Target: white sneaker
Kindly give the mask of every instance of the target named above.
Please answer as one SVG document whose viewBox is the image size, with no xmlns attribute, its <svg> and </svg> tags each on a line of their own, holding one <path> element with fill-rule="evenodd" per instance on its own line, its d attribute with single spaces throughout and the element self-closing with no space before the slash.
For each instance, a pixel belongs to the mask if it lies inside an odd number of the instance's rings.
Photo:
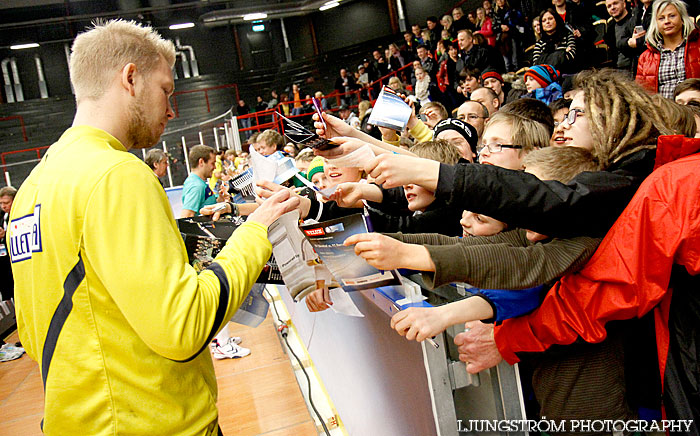
<svg viewBox="0 0 700 436">
<path fill-rule="evenodd" d="M 235 345 L 238 345 L 243 342 L 241 337 L 231 337 L 225 342 L 227 343 L 231 343 Z M 210 349 L 212 353 L 214 352 L 217 347 L 221 345 L 215 337 L 211 342 L 210 345 Z"/>
<path fill-rule="evenodd" d="M 236 345 L 233 341 L 229 340 L 228 344 L 220 345 L 215 347 L 212 353 L 213 358 L 219 360 L 227 358 L 241 358 L 249 355 L 251 351 L 249 349 Z"/>
<path fill-rule="evenodd" d="M 243 342 L 241 337 L 230 337 L 227 342 L 228 343 L 232 343 L 236 345 L 238 345 Z"/>
<path fill-rule="evenodd" d="M 215 337 L 210 343 L 210 351 L 213 353 L 219 345 L 218 341 Z"/>
</svg>

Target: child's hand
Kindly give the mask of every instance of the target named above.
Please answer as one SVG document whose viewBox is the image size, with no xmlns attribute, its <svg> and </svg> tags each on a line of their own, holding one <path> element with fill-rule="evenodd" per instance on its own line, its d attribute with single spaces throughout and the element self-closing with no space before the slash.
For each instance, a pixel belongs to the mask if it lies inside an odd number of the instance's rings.
<svg viewBox="0 0 700 436">
<path fill-rule="evenodd" d="M 415 111 L 415 105 L 412 99 L 409 98 L 409 97 L 402 94 L 399 94 L 404 100 L 405 103 L 408 104 L 411 109 L 411 113 L 408 121 L 406 127 L 409 130 L 413 129 L 420 120 L 417 117 Z"/>
<path fill-rule="evenodd" d="M 420 245 L 404 243 L 385 235 L 378 233 L 365 233 L 351 236 L 344 241 L 344 246 L 355 245 L 355 253 L 359 256 L 363 257 L 371 266 L 381 270 L 389 270 L 399 268 L 407 268 L 422 271 L 435 271 L 435 266 L 429 253 L 425 247 Z"/>
<path fill-rule="evenodd" d="M 307 307 L 310 312 L 318 312 L 326 310 L 330 307 L 333 303 L 330 298 L 329 293 L 329 289 L 326 285 L 322 288 L 317 289 L 306 296 L 305 300 Z"/>
<path fill-rule="evenodd" d="M 347 136 L 353 136 L 355 129 L 341 119 L 327 113 L 323 111 L 323 117 L 326 124 L 326 128 L 319 119 L 318 114 L 314 113 L 312 117 L 314 121 L 314 125 L 317 135 L 323 138 L 330 139 L 334 137 Z"/>
<path fill-rule="evenodd" d="M 403 254 L 405 244 L 397 240 L 379 233 L 366 233 L 351 236 L 344 241 L 344 246 L 355 245 L 354 251 L 357 255 L 362 257 L 372 266 L 381 270 L 389 270 L 404 267 Z"/>
<path fill-rule="evenodd" d="M 270 181 L 264 180 L 260 180 L 256 182 L 256 187 L 255 189 L 258 196 L 264 199 L 268 198 L 281 190 L 290 189 L 283 186 Z"/>
<path fill-rule="evenodd" d="M 339 157 L 344 156 L 362 147 L 367 143 L 360 139 L 348 135 L 343 137 L 333 137 L 331 141 L 339 146 L 326 150 L 315 149 L 314 152 L 315 155 L 324 157 L 328 159 L 338 158 Z"/>
<path fill-rule="evenodd" d="M 336 190 L 329 199 L 336 201 L 340 207 L 351 208 L 353 207 L 360 208 L 364 206 L 361 200 L 366 200 L 376 202 L 383 202 L 383 194 L 381 190 L 378 186 L 372 184 L 352 182 L 340 183 Z"/>
<path fill-rule="evenodd" d="M 387 141 L 399 141 L 399 136 L 395 130 L 389 128 L 378 126 L 379 129 L 382 135 L 382 140 Z"/>
<path fill-rule="evenodd" d="M 397 331 L 399 335 L 405 336 L 409 340 L 415 340 L 420 342 L 430 337 L 433 337 L 442 332 L 449 326 L 449 320 L 442 315 L 440 307 L 424 308 L 411 307 L 396 314 L 391 319 L 391 327 Z"/>
<path fill-rule="evenodd" d="M 380 154 L 366 163 L 364 168 L 368 175 L 374 179 L 376 184 L 381 185 L 386 189 L 411 184 L 417 184 L 426 188 L 434 192 L 437 187 L 437 183 L 440 167 L 440 163 L 436 161 L 410 156 L 387 154 Z"/>
<path fill-rule="evenodd" d="M 330 200 L 334 201 L 341 207 L 346 208 L 363 207 L 363 203 L 361 201 L 363 197 L 362 185 L 361 187 L 359 183 L 347 182 L 338 185 L 335 192 L 331 195 Z"/>
</svg>

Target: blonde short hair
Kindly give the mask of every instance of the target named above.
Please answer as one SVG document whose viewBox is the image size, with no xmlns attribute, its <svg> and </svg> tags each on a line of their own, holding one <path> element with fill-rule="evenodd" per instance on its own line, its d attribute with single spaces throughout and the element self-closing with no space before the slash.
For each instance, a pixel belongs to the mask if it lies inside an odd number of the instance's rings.
<svg viewBox="0 0 700 436">
<path fill-rule="evenodd" d="M 409 149 L 409 151 L 422 158 L 436 161 L 450 165 L 454 165 L 459 161 L 460 156 L 458 148 L 447 141 L 442 139 L 436 139 L 414 144 Z"/>
<path fill-rule="evenodd" d="M 109 87 L 115 75 L 128 63 L 134 63 L 140 72 L 147 74 L 158 65 L 161 55 L 171 68 L 175 63 L 175 48 L 171 41 L 165 40 L 150 27 L 131 21 L 117 19 L 104 22 L 100 20 L 94 21 L 91 29 L 78 35 L 73 44 L 69 68 L 71 82 L 74 88 L 77 102 L 86 99 L 99 99 Z"/>
<path fill-rule="evenodd" d="M 314 154 L 313 150 L 309 148 L 304 148 L 296 155 L 295 160 L 297 162 L 310 162 L 316 157 Z"/>
<path fill-rule="evenodd" d="M 427 110 L 432 108 L 437 111 L 442 121 L 443 120 L 449 117 L 447 110 L 443 104 L 439 102 L 433 102 L 431 101 L 421 106 L 419 113 L 424 114 Z"/>
<path fill-rule="evenodd" d="M 522 146 L 522 153 L 526 154 L 540 148 L 544 148 L 549 146 L 551 136 L 547 127 L 542 123 L 518 114 L 500 111 L 493 115 L 484 127 L 484 131 L 494 124 L 504 122 L 511 125 L 512 143 Z"/>
<path fill-rule="evenodd" d="M 262 142 L 268 145 L 274 145 L 278 151 L 285 145 L 283 136 L 275 130 L 269 129 L 264 131 L 256 138 L 256 142 Z"/>
<path fill-rule="evenodd" d="M 543 180 L 555 180 L 565 184 L 570 182 L 578 173 L 596 171 L 599 169 L 598 161 L 588 149 L 572 146 L 557 146 L 555 147 L 548 147 L 536 150 L 528 154 L 522 161 L 526 171 L 531 170 L 535 170 L 539 178 Z"/>
</svg>

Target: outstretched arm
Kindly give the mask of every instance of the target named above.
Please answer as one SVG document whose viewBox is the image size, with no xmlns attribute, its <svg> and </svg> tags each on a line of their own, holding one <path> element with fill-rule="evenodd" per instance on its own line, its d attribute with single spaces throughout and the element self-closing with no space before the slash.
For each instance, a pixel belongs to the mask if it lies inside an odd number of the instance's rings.
<svg viewBox="0 0 700 436">
<path fill-rule="evenodd" d="M 500 353 L 511 363 L 519 361 L 515 353 L 543 351 L 553 344 L 568 344 L 580 337 L 589 342 L 601 342 L 606 336 L 605 326 L 608 321 L 642 317 L 666 297 L 673 265 L 681 265 L 691 275 L 700 274 L 700 219 L 697 214 L 697 206 L 700 202 L 700 195 L 697 189 L 700 179 L 697 171 L 700 155 L 663 165 L 647 179 L 606 237 L 586 267 L 579 273 L 565 276 L 548 293 L 539 309 L 527 316 L 507 321 L 495 332 Z"/>
</svg>

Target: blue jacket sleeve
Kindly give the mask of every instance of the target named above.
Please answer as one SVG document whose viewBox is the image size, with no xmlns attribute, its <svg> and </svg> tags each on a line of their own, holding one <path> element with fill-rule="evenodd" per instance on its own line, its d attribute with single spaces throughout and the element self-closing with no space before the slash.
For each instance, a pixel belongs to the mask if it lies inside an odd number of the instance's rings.
<svg viewBox="0 0 700 436">
<path fill-rule="evenodd" d="M 546 293 L 547 289 L 543 284 L 532 288 L 514 291 L 510 290 L 472 289 L 475 295 L 483 298 L 490 303 L 494 311 L 494 318 L 490 321 L 501 322 L 504 320 L 521 316 L 530 312 L 539 307 L 542 298 Z"/>
</svg>

